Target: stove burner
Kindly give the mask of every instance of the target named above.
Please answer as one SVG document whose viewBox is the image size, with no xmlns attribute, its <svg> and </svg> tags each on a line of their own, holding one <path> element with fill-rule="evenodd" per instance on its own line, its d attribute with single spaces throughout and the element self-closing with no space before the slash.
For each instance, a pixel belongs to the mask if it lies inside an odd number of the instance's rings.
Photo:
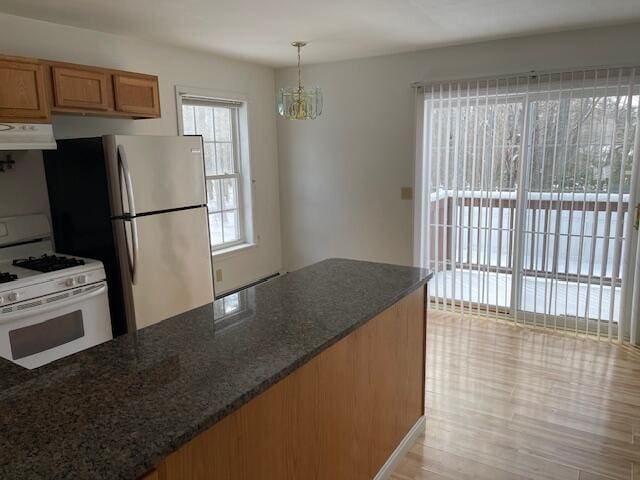
<svg viewBox="0 0 640 480">
<path fill-rule="evenodd" d="M 61 256 L 51 255 L 45 255 L 38 257 L 30 257 L 27 259 L 19 259 L 13 261 L 13 265 L 24 268 L 41 272 L 50 272 L 86 264 L 83 260 Z"/>
<path fill-rule="evenodd" d="M 18 278 L 17 275 L 6 272 L 0 272 L 0 284 L 5 283 L 7 283 L 15 280 Z"/>
</svg>

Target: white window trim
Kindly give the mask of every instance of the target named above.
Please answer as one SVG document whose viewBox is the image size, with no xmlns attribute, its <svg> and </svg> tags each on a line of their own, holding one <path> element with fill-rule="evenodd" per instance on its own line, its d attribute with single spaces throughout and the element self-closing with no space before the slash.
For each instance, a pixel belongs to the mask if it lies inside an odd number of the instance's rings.
<svg viewBox="0 0 640 480">
<path fill-rule="evenodd" d="M 212 250 L 211 255 L 215 258 L 219 260 L 236 257 L 254 249 L 257 246 L 256 243 L 250 243 L 246 242 L 235 245 L 230 246 L 220 249 L 216 250 Z"/>
<path fill-rule="evenodd" d="M 239 190 L 239 205 L 242 240 L 232 244 L 228 243 L 218 248 L 211 247 L 211 253 L 213 257 L 220 258 L 232 257 L 251 249 L 257 245 L 258 236 L 255 229 L 254 208 L 253 202 L 255 183 L 251 175 L 251 159 L 249 121 L 249 113 L 252 100 L 248 95 L 235 92 L 223 91 L 176 85 L 175 89 L 176 97 L 176 113 L 178 124 L 178 135 L 184 135 L 184 128 L 182 114 L 183 97 L 200 97 L 206 101 L 218 102 L 230 101 L 239 103 L 237 119 L 238 124 L 236 130 L 238 138 L 233 141 L 238 147 L 238 159 L 241 183 Z"/>
<path fill-rule="evenodd" d="M 240 135 L 239 107 L 234 113 L 233 111 L 231 121 L 233 122 L 231 143 L 233 144 L 233 160 L 235 173 L 231 174 L 204 175 L 206 180 L 215 180 L 236 179 L 237 191 L 237 204 L 236 208 L 227 210 L 221 205 L 219 210 L 213 213 L 223 213 L 233 210 L 238 212 L 238 219 L 239 239 L 234 241 L 228 241 L 216 246 L 211 246 L 212 252 L 217 252 L 247 244 L 246 235 L 243 192 L 245 187 L 243 180 L 244 170 L 241 162 Z M 211 99 L 209 104 L 212 106 L 218 105 L 217 100 Z M 215 147 L 216 142 L 213 142 Z"/>
</svg>

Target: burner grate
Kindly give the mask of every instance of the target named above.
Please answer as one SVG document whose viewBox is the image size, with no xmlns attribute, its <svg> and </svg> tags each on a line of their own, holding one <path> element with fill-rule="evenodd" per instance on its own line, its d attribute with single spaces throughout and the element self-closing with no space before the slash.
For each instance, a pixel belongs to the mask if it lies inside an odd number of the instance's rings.
<svg viewBox="0 0 640 480">
<path fill-rule="evenodd" d="M 12 274 L 7 272 L 0 272 L 0 284 L 5 283 L 7 283 L 15 280 L 18 278 L 16 274 Z"/>
<path fill-rule="evenodd" d="M 44 255 L 40 257 L 30 257 L 26 259 L 13 260 L 13 265 L 19 267 L 46 273 L 82 265 L 85 264 L 84 260 L 54 255 Z"/>
</svg>

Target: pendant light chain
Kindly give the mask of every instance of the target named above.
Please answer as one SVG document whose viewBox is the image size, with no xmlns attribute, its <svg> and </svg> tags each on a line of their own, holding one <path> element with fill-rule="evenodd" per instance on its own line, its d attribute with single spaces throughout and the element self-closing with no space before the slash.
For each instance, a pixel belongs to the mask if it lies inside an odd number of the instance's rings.
<svg viewBox="0 0 640 480">
<path fill-rule="evenodd" d="M 297 53 L 298 73 L 298 87 L 299 91 L 302 91 L 301 76 L 301 52 L 300 54 L 301 49 L 301 45 L 299 43 L 297 46 Z"/>
</svg>

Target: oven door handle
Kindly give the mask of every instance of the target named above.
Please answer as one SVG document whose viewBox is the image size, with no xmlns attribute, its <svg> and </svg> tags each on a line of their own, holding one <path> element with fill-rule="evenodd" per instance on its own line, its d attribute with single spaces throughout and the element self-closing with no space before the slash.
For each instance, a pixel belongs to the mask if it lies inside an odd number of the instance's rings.
<svg viewBox="0 0 640 480">
<path fill-rule="evenodd" d="M 18 320 L 24 317 L 42 313 L 49 311 L 54 311 L 60 308 L 75 304 L 103 294 L 107 292 L 107 287 L 106 283 L 97 288 L 96 288 L 86 293 L 74 295 L 70 298 L 58 301 L 55 301 L 38 306 L 5 314 L 0 314 L 0 324 Z"/>
</svg>

